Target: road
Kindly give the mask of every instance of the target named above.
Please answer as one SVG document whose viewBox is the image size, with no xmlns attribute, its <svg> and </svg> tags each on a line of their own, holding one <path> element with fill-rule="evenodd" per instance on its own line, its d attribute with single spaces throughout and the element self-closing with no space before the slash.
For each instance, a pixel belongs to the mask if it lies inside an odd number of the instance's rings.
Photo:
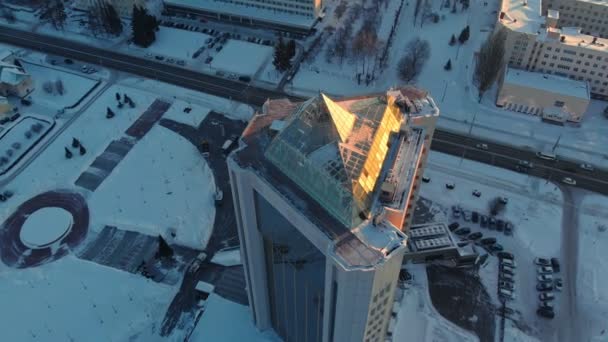
<svg viewBox="0 0 608 342">
<path fill-rule="evenodd" d="M 255 87 L 245 83 L 189 70 L 151 59 L 122 53 L 56 37 L 45 36 L 0 25 L 0 41 L 35 50 L 80 60 L 92 64 L 96 64 L 164 82 L 260 107 L 267 99 L 287 97 L 296 100 L 302 99 L 280 91 Z M 536 158 L 533 151 L 513 147 L 442 130 L 436 130 L 432 146 L 434 150 L 490 164 L 515 171 L 518 160 L 532 160 L 536 166 L 529 171 L 531 175 L 559 182 L 565 177 L 571 177 L 577 181 L 577 187 L 608 195 L 608 171 L 600 170 L 590 173 L 579 168 L 578 163 L 561 160 L 556 162 L 543 160 Z M 474 147 L 481 142 L 489 146 L 487 151 Z"/>
</svg>

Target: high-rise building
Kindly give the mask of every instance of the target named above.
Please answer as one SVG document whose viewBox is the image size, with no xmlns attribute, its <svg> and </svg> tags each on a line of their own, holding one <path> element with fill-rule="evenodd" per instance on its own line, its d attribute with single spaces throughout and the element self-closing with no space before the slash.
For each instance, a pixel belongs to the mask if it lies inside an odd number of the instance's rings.
<svg viewBox="0 0 608 342">
<path fill-rule="evenodd" d="M 237 150 L 230 155 L 228 163 L 249 300 L 255 323 L 261 330 L 272 329 L 286 341 L 383 341 L 386 334 L 398 276 L 406 247 L 406 236 L 435 124 L 440 111 L 425 91 L 408 87 L 377 94 L 333 100 L 323 93 L 298 104 L 285 99 L 267 101 L 260 112 L 254 116 L 243 133 Z"/>
</svg>

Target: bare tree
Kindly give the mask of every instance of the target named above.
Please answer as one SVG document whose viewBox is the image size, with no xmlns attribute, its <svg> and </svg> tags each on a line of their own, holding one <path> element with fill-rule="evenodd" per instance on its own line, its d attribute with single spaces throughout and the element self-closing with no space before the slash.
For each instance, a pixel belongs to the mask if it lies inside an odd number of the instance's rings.
<svg viewBox="0 0 608 342">
<path fill-rule="evenodd" d="M 494 32 L 483 44 L 480 49 L 475 70 L 475 80 L 478 90 L 479 101 L 480 103 L 484 93 L 489 89 L 496 79 L 504 64 L 504 59 L 505 49 L 504 44 L 506 37 L 506 33 L 503 28 Z"/>
<path fill-rule="evenodd" d="M 375 27 L 372 22 L 365 22 L 355 36 L 352 43 L 353 56 L 362 62 L 362 67 L 361 74 L 369 75 L 370 62 L 369 58 L 375 59 L 379 42 Z"/>
<path fill-rule="evenodd" d="M 57 0 L 50 0 L 42 2 L 38 10 L 37 14 L 40 21 L 45 22 L 50 22 L 52 26 L 56 29 L 63 29 L 67 17 L 64 6 L 63 1 Z"/>
<path fill-rule="evenodd" d="M 426 61 L 430 56 L 431 51 L 429 42 L 418 38 L 414 38 L 406 45 L 406 55 L 402 57 L 398 64 L 397 70 L 399 78 L 405 82 L 409 83 L 415 80 L 415 79 L 420 73 Z"/>
</svg>

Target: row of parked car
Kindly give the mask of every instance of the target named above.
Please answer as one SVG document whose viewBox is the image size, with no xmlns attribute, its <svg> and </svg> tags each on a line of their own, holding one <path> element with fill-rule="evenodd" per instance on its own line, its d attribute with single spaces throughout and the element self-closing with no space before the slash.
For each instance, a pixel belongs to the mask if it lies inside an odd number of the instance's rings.
<svg viewBox="0 0 608 342">
<path fill-rule="evenodd" d="M 481 214 L 476 211 L 465 210 L 454 204 L 451 209 L 453 218 L 457 219 L 461 218 L 465 221 L 479 224 L 481 228 L 487 228 L 491 230 L 496 230 L 502 232 L 506 235 L 512 235 L 514 227 L 512 223 L 508 221 L 497 218 L 493 216 Z M 503 197 L 499 200 L 504 204 L 508 203 L 508 198 Z"/>
<path fill-rule="evenodd" d="M 558 258 L 550 258 L 552 259 L 538 257 L 533 261 L 537 268 L 537 283 L 536 288 L 539 293 L 539 305 L 537 311 L 539 316 L 551 319 L 555 317 L 553 301 L 555 299 L 555 295 L 553 291 L 561 291 L 563 286 L 562 278 L 554 278 L 554 273 L 559 273 L 561 268 Z"/>
<path fill-rule="evenodd" d="M 508 252 L 503 252 L 498 253 L 497 255 L 499 259 L 498 287 L 497 289 L 499 298 L 500 298 L 504 301 L 511 300 L 515 299 L 515 272 L 517 265 L 515 261 L 514 255 Z"/>
<path fill-rule="evenodd" d="M 498 252 L 503 250 L 504 248 L 502 245 L 498 244 L 496 238 L 492 237 L 488 237 L 484 238 L 483 233 L 479 232 L 471 232 L 471 229 L 468 227 L 460 227 L 459 222 L 453 222 L 448 225 L 448 228 L 453 232 L 460 237 L 461 241 L 466 242 L 472 242 L 479 246 L 483 247 L 485 249 L 489 252 Z"/>
</svg>

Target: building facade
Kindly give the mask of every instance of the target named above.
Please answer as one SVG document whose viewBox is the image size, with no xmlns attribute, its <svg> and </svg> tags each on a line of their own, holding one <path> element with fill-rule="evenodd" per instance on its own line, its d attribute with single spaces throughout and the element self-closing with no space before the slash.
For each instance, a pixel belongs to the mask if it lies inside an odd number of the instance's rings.
<svg viewBox="0 0 608 342">
<path fill-rule="evenodd" d="M 563 122 L 565 121 L 580 122 L 590 102 L 590 96 L 587 82 L 573 80 L 559 76 L 524 71 L 516 69 L 507 68 L 499 80 L 499 90 L 497 96 L 496 105 L 512 111 L 541 116 L 545 119 Z"/>
<path fill-rule="evenodd" d="M 286 100 L 268 100 L 261 111 L 253 117 L 240 140 L 240 147 L 229 156 L 228 165 L 249 300 L 256 326 L 261 330 L 272 329 L 285 341 L 384 341 L 388 327 L 398 275 L 406 248 L 407 215 L 413 211 L 412 204 L 427 152 L 425 142 L 430 143 L 432 133 L 422 125 L 415 125 L 411 118 L 429 118 L 427 125 L 433 125 L 439 112 L 432 99 L 423 92 L 405 89 L 335 101 L 321 94 L 299 104 Z M 422 95 L 418 98 L 408 98 L 412 94 Z"/>
<path fill-rule="evenodd" d="M 24 97 L 32 91 L 34 86 L 32 78 L 20 65 L 15 55 L 11 51 L 3 50 L 0 53 L 0 96 L 5 97 L 9 96 Z"/>
<path fill-rule="evenodd" d="M 555 10 L 559 12 L 559 16 L 558 27 L 580 27 L 583 34 L 608 38 L 608 2 L 601 0 L 549 0 L 543 2 L 543 13 L 547 13 L 548 10 Z"/>
<path fill-rule="evenodd" d="M 112 5 L 120 16 L 124 18 L 130 18 L 132 15 L 134 5 L 146 9 L 148 13 L 157 17 L 160 17 L 163 7 L 163 0 L 75 0 L 73 6 L 73 7 L 80 10 L 87 11 L 101 3 L 107 3 Z"/>
<path fill-rule="evenodd" d="M 592 96 L 604 99 L 608 98 L 608 40 L 594 36 L 584 34 L 580 28 L 572 27 L 559 28 L 560 13 L 555 10 L 548 10 L 546 16 L 541 16 L 541 0 L 526 0 L 526 6 L 522 6 L 520 0 L 504 0 L 498 21 L 497 29 L 504 29 L 507 33 L 505 45 L 505 58 L 508 66 L 525 70 L 567 77 L 574 80 L 587 81 Z"/>
</svg>

